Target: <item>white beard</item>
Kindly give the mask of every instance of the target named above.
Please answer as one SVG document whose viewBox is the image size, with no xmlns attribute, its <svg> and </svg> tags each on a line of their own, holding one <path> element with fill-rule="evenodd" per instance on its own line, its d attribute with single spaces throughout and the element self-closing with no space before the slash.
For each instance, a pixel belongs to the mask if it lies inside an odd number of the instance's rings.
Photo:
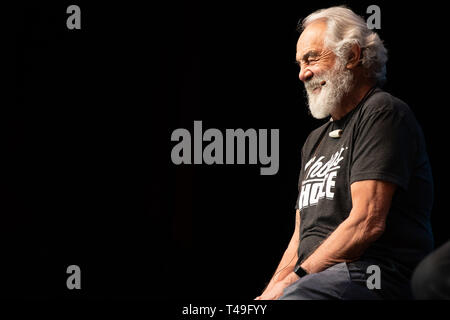
<svg viewBox="0 0 450 320">
<path fill-rule="evenodd" d="M 310 80 L 305 83 L 305 87 L 307 95 L 309 108 L 312 116 L 317 119 L 322 119 L 328 116 L 341 104 L 343 97 L 349 93 L 353 87 L 354 78 L 352 72 L 345 67 L 345 63 L 339 59 L 335 61 L 335 66 L 331 69 L 321 74 L 315 76 Z M 312 92 L 316 88 L 320 88 L 318 92 Z M 326 81 L 326 82 L 322 87 L 321 82 Z"/>
</svg>

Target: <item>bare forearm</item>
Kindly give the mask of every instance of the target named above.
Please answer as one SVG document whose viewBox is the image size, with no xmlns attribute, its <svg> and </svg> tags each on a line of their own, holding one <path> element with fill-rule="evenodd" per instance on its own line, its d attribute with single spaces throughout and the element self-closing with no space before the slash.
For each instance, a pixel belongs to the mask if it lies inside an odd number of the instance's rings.
<svg viewBox="0 0 450 320">
<path fill-rule="evenodd" d="M 270 289 L 273 285 L 279 281 L 283 280 L 287 275 L 293 271 L 298 258 L 298 243 L 299 243 L 296 239 L 292 238 L 287 249 L 286 249 L 280 262 L 266 289 Z"/>
<path fill-rule="evenodd" d="M 266 290 L 270 289 L 276 283 L 284 279 L 287 275 L 293 271 L 296 263 L 298 259 L 298 250 L 300 239 L 299 240 L 300 226 L 300 212 L 298 209 L 296 212 L 295 227 L 294 232 L 292 236 L 288 246 L 272 278 L 266 288 Z"/>
<path fill-rule="evenodd" d="M 383 231 L 381 227 L 376 226 L 370 221 L 353 219 L 351 214 L 346 220 L 339 225 L 336 229 L 301 265 L 308 273 L 314 273 L 322 271 L 327 268 L 338 263 L 352 261 L 357 259 L 364 252 L 367 247 L 381 235 Z"/>
</svg>

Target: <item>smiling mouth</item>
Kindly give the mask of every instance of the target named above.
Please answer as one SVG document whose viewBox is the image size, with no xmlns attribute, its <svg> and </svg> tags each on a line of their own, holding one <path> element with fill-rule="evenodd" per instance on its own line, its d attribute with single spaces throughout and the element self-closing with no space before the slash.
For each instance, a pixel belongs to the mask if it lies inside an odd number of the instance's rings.
<svg viewBox="0 0 450 320">
<path fill-rule="evenodd" d="M 317 93 L 321 90 L 321 86 L 317 87 L 312 90 L 313 93 Z"/>
</svg>

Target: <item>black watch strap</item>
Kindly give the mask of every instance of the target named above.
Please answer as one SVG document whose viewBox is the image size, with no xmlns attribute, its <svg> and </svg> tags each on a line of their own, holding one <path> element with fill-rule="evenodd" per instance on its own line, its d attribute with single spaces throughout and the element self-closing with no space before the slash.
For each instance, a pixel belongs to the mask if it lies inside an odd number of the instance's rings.
<svg viewBox="0 0 450 320">
<path fill-rule="evenodd" d="M 308 274 L 305 269 L 304 269 L 299 265 L 297 265 L 294 269 L 294 271 L 300 278 L 306 276 Z"/>
</svg>

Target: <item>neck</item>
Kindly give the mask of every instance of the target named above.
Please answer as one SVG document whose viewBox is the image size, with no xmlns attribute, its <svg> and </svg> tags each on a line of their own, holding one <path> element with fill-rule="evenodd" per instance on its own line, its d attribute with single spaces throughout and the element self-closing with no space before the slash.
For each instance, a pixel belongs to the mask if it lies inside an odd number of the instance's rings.
<svg viewBox="0 0 450 320">
<path fill-rule="evenodd" d="M 332 120 L 338 120 L 342 119 L 345 115 L 354 109 L 360 102 L 368 92 L 376 83 L 372 81 L 364 81 L 363 83 L 359 83 L 358 86 L 353 89 L 348 95 L 344 97 L 340 106 L 336 110 L 331 113 Z"/>
</svg>

